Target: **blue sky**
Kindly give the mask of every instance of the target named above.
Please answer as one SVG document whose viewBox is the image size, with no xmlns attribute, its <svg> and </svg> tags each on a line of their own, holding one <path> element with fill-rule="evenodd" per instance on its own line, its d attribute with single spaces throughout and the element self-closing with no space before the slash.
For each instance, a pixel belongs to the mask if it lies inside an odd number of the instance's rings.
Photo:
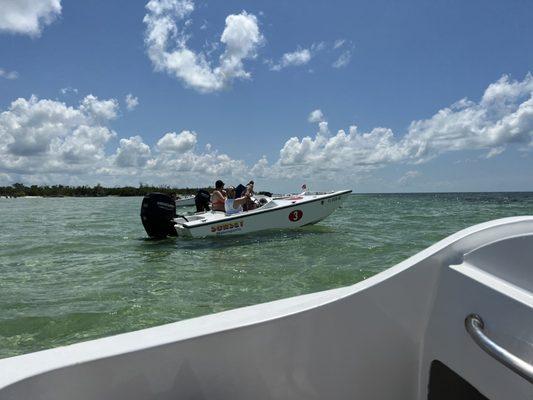
<svg viewBox="0 0 533 400">
<path fill-rule="evenodd" d="M 529 74 L 533 69 L 533 3 L 526 1 L 412 1 L 408 2 L 386 1 L 270 1 L 266 2 L 169 0 L 131 1 L 0 0 L 0 182 L 93 184 L 97 182 L 112 185 L 147 183 L 198 186 L 208 184 L 219 177 L 233 184 L 253 177 L 263 187 L 282 191 L 295 190 L 305 181 L 313 189 L 351 188 L 360 191 L 424 191 L 531 190 L 533 186 L 533 79 Z M 137 99 L 128 109 L 125 97 Z M 171 25 L 166 33 L 159 28 Z"/>
</svg>

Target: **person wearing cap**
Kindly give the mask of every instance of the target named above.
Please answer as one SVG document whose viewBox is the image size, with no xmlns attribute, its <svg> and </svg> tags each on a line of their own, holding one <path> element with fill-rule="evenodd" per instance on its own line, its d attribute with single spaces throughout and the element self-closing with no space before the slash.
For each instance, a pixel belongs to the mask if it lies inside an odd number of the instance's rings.
<svg viewBox="0 0 533 400">
<path fill-rule="evenodd" d="M 224 182 L 218 179 L 215 183 L 215 189 L 211 195 L 211 203 L 213 211 L 220 211 L 225 212 L 226 193 L 224 189 Z"/>
</svg>

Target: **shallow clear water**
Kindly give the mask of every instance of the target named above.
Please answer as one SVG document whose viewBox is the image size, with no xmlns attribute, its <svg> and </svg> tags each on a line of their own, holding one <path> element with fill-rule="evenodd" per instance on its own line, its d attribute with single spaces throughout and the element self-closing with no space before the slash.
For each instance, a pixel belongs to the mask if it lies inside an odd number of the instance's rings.
<svg viewBox="0 0 533 400">
<path fill-rule="evenodd" d="M 203 239 L 151 241 L 147 239 L 139 218 L 141 198 L 80 198 L 0 199 L 0 358 L 138 329 L 247 305 L 351 284 L 368 278 L 456 231 L 477 223 L 501 217 L 533 214 L 533 193 L 459 194 L 351 195 L 343 207 L 318 225 L 292 231 L 271 231 L 250 236 Z"/>
</svg>

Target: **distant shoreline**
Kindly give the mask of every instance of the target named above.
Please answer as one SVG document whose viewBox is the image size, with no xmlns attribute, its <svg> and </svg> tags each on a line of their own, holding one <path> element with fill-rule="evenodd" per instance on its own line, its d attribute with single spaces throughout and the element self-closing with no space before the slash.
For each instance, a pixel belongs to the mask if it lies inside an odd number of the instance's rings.
<svg viewBox="0 0 533 400">
<path fill-rule="evenodd" d="M 39 186 L 35 185 L 29 186 L 19 183 L 8 186 L 0 187 L 0 198 L 34 198 L 67 197 L 107 197 L 111 196 L 120 197 L 129 197 L 142 196 L 152 192 L 160 192 L 169 195 L 185 196 L 186 195 L 196 194 L 199 189 L 213 190 L 211 188 L 178 188 L 166 186 L 159 186 L 141 185 L 138 187 L 127 186 L 123 187 L 104 187 L 100 185 L 92 186 L 66 186 L 62 185 L 44 186 Z"/>
<path fill-rule="evenodd" d="M 170 195 L 175 194 L 181 197 L 196 194 L 197 190 L 190 191 L 186 193 L 179 193 L 178 190 L 182 191 L 183 189 L 178 189 L 174 190 L 170 189 L 156 189 L 143 193 L 121 194 L 96 194 L 78 195 L 74 194 L 54 195 L 7 195 L 0 192 L 0 199 L 31 199 L 54 198 L 94 198 L 117 197 L 142 197 L 151 192 L 161 192 Z M 487 194 L 485 195 L 498 194 L 529 194 L 533 195 L 533 191 L 497 191 L 473 192 L 467 191 L 469 192 L 361 192 L 351 193 L 351 195 L 358 196 L 372 195 L 373 196 L 398 196 L 421 195 L 425 195 L 429 196 L 434 195 L 466 195 L 470 194 L 474 195 Z M 206 189 L 210 191 L 214 189 L 208 188 Z"/>
<path fill-rule="evenodd" d="M 0 199 L 33 199 L 56 198 L 95 198 L 118 197 L 145 197 L 141 194 L 135 194 L 133 195 L 85 195 L 59 195 L 37 196 L 26 195 L 20 196 L 12 196 L 0 195 Z"/>
<path fill-rule="evenodd" d="M 214 189 L 212 187 L 192 188 L 191 187 L 181 188 L 165 186 L 157 186 L 141 184 L 137 187 L 130 186 L 118 187 L 105 187 L 98 184 L 95 186 L 84 186 L 44 185 L 40 186 L 36 185 L 27 186 L 20 183 L 16 183 L 10 186 L 0 186 L 0 198 L 43 198 L 66 197 L 77 197 L 81 198 L 86 197 L 135 197 L 144 196 L 149 193 L 156 192 L 183 197 L 189 195 L 195 195 L 200 188 L 210 192 Z M 352 195 L 418 195 L 471 194 L 522 193 L 533 193 L 533 191 L 469 191 L 461 192 L 457 191 L 429 192 L 356 192 L 355 189 Z"/>
</svg>

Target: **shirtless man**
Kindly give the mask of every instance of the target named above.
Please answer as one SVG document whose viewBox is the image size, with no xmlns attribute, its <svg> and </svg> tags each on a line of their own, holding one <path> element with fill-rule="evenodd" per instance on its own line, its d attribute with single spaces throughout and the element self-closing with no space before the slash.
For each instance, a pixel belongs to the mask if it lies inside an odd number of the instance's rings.
<svg viewBox="0 0 533 400">
<path fill-rule="evenodd" d="M 224 189 L 224 184 L 221 180 L 217 180 L 215 184 L 215 190 L 212 192 L 211 197 L 212 211 L 220 211 L 225 212 L 225 207 L 226 193 Z"/>
</svg>

